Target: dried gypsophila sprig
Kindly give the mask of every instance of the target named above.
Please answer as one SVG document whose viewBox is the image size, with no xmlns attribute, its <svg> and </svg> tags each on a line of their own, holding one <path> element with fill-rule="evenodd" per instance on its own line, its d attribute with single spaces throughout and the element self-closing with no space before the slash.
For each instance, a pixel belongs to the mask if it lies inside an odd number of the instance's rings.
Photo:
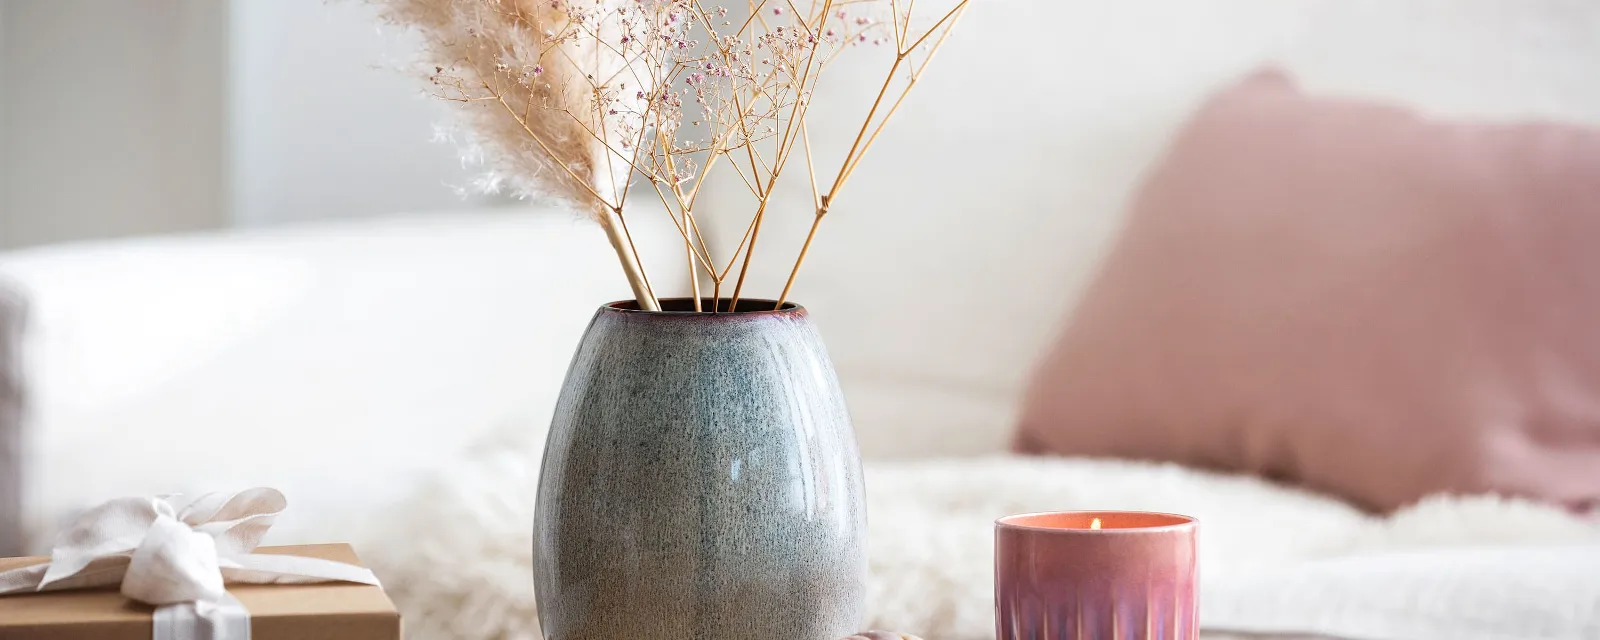
<svg viewBox="0 0 1600 640">
<path fill-rule="evenodd" d="M 910 37 L 912 1 L 890 0 L 888 25 L 863 11 L 877 0 L 801 0 L 751 0 L 742 19 L 695 0 L 374 0 L 388 22 L 414 26 L 423 34 L 431 69 L 428 75 L 439 96 L 462 104 L 489 163 L 498 168 L 518 195 L 553 195 L 592 210 L 611 240 L 642 308 L 658 308 L 622 214 L 632 182 L 645 182 L 667 208 L 685 243 L 697 311 L 699 307 L 698 273 L 702 268 L 713 282 L 715 300 L 742 251 L 744 258 L 729 307 L 737 305 L 772 192 L 796 145 L 803 138 L 817 216 L 783 293 L 785 298 L 820 223 L 844 183 L 966 7 L 962 0 L 919 38 Z M 892 36 L 897 56 L 875 103 L 825 196 L 819 189 L 805 125 L 806 112 L 820 72 L 849 45 L 884 42 Z M 694 218 L 694 205 L 705 181 L 717 166 L 730 166 L 759 202 L 745 235 L 724 267 L 718 268 Z M 883 103 L 902 68 L 908 71 L 904 88 L 890 106 Z M 687 124 L 685 106 L 700 113 Z M 910 59 L 917 50 L 925 54 L 920 63 Z"/>
</svg>

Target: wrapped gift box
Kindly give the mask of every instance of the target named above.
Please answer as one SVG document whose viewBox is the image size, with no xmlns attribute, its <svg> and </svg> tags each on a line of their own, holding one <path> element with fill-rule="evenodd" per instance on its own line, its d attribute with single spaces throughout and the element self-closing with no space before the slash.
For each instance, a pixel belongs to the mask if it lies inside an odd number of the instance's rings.
<svg viewBox="0 0 1600 640">
<path fill-rule="evenodd" d="M 400 640 L 401 619 L 393 604 L 380 587 L 349 583 L 321 583 L 317 584 L 228 585 L 227 591 L 249 610 L 251 640 Z M 0 597 L 0 640 L 151 640 L 153 607 L 126 599 L 113 586 L 100 589 L 44 592 Z M 255 548 L 254 553 L 310 557 L 361 565 L 354 551 L 347 543 Z M 0 571 L 46 563 L 48 557 L 0 558 Z"/>
</svg>

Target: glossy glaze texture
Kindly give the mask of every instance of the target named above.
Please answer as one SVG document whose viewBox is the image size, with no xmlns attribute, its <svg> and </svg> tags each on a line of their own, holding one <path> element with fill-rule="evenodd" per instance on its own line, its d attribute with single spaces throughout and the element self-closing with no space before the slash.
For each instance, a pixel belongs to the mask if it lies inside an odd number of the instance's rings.
<svg viewBox="0 0 1600 640">
<path fill-rule="evenodd" d="M 1193 640 L 1198 639 L 1196 521 L 1184 516 L 1139 512 L 1061 512 L 1007 517 L 996 522 L 996 623 L 998 640 Z M 1089 528 L 1095 518 L 1100 518 L 1103 529 Z"/>
<path fill-rule="evenodd" d="M 683 639 L 688 640 L 836 640 L 858 630 L 862 618 L 866 569 L 865 508 L 858 454 L 845 404 L 824 346 L 803 309 L 718 315 L 629 311 L 610 304 L 596 314 L 575 355 L 557 407 L 543 459 L 535 521 L 535 578 L 540 621 L 547 640 Z M 684 301 L 662 301 L 666 309 L 681 308 Z"/>
</svg>

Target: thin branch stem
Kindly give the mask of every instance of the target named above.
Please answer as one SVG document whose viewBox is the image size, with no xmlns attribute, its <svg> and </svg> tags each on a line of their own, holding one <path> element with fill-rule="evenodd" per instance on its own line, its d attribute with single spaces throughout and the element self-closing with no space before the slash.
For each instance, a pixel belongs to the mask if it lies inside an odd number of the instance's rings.
<svg viewBox="0 0 1600 640">
<path fill-rule="evenodd" d="M 639 155 L 643 149 L 643 140 L 651 128 L 645 125 L 649 112 L 641 115 L 641 122 L 638 134 L 633 143 L 634 154 L 630 163 L 633 169 L 654 183 L 658 180 L 653 172 L 646 172 L 639 161 Z M 672 72 L 652 77 L 654 83 L 651 93 L 649 105 L 660 99 L 664 94 L 669 81 L 679 71 L 680 67 L 676 65 Z M 661 65 L 652 63 L 649 68 L 660 71 Z M 625 202 L 629 190 L 625 190 L 621 199 Z"/>
<path fill-rule="evenodd" d="M 660 311 L 658 298 L 654 295 L 653 288 L 650 284 L 637 250 L 637 246 L 631 236 L 625 218 L 620 215 L 620 211 L 616 211 L 616 220 L 622 230 L 622 234 L 637 266 L 639 276 L 642 280 L 645 294 L 648 298 L 648 305 L 645 300 L 638 300 L 642 308 Z"/>
<path fill-rule="evenodd" d="M 606 177 L 607 183 L 611 185 L 611 190 L 617 200 L 617 212 L 620 217 L 622 206 L 625 200 L 623 195 L 626 190 L 626 179 L 621 186 L 616 184 L 617 178 L 613 157 L 616 155 L 607 139 L 609 127 L 604 123 L 604 116 L 601 116 L 601 121 L 599 127 L 601 144 L 603 145 L 607 172 Z"/>
<path fill-rule="evenodd" d="M 892 31 L 895 42 L 897 52 L 903 50 L 905 36 L 900 22 L 901 18 L 899 7 L 899 0 L 891 0 L 891 19 Z M 908 23 L 905 28 L 910 28 Z"/>
<path fill-rule="evenodd" d="M 802 119 L 800 126 L 801 135 L 811 191 L 813 198 L 813 206 L 820 209 L 822 205 L 820 191 L 817 180 L 814 162 L 806 120 Z"/>
<path fill-rule="evenodd" d="M 730 301 L 730 310 L 735 309 L 744 285 L 754 253 L 756 241 L 760 231 L 769 199 L 764 197 L 760 202 L 755 215 L 748 245 L 745 249 L 744 260 L 740 268 L 739 275 L 736 281 L 734 291 Z"/>
<path fill-rule="evenodd" d="M 797 278 L 798 273 L 806 258 L 812 243 L 815 238 L 821 222 L 826 215 L 826 211 L 819 208 L 812 222 L 810 229 L 792 269 L 778 298 L 774 310 L 781 309 L 788 297 Z"/>
<path fill-rule="evenodd" d="M 872 124 L 896 73 L 904 60 L 904 54 L 898 54 L 884 82 L 858 132 L 852 145 L 843 162 L 826 199 L 831 202 L 836 194 L 869 128 Z"/>
<path fill-rule="evenodd" d="M 952 20 L 953 16 L 957 19 L 963 14 L 970 0 L 963 0 L 948 12 L 915 42 L 911 46 L 903 48 L 901 51 L 902 55 L 907 54 L 919 47 L 928 37 L 941 28 L 947 20 Z M 949 28 L 945 29 L 944 34 L 940 38 L 941 42 L 948 34 L 954 25 L 953 21 Z"/>
<path fill-rule="evenodd" d="M 783 135 L 779 142 L 778 155 L 756 214 L 744 260 L 730 300 L 730 309 L 736 308 L 744 285 L 759 237 L 763 219 L 776 182 L 791 153 L 796 137 L 796 128 L 803 120 L 809 99 L 807 95 L 807 80 L 811 78 L 819 42 L 813 42 L 809 50 L 804 68 L 795 89 L 797 96 Z M 819 22 L 819 29 L 826 24 L 826 16 L 831 10 L 833 0 L 826 0 L 822 8 L 823 20 Z"/>
<path fill-rule="evenodd" d="M 698 242 L 701 251 L 708 257 L 711 255 L 703 234 L 699 228 L 695 217 L 691 211 L 688 211 L 684 214 L 687 221 L 687 225 L 691 230 L 695 238 Z M 715 272 L 708 274 L 715 278 Z M 710 265 L 707 265 L 709 271 Z"/>
<path fill-rule="evenodd" d="M 746 185 L 752 195 L 759 197 L 759 191 L 757 185 L 753 184 L 743 173 L 739 168 L 736 161 L 730 160 L 729 165 L 736 173 Z"/>
<path fill-rule="evenodd" d="M 746 230 L 740 242 L 733 252 L 733 255 L 720 273 L 717 279 L 719 282 L 726 278 L 731 271 L 739 256 L 742 252 L 752 233 L 756 223 L 756 218 L 752 217 L 751 221 Z"/>
<path fill-rule="evenodd" d="M 735 36 L 742 38 L 749 26 L 760 17 L 761 12 L 765 7 L 768 0 L 762 0 L 758 6 L 753 0 L 749 4 L 750 11 L 745 21 L 735 33 Z"/>
<path fill-rule="evenodd" d="M 701 301 L 701 290 L 699 281 L 695 250 L 692 241 L 691 243 L 686 236 L 685 243 L 689 279 L 692 289 L 692 294 L 694 309 L 697 313 L 703 311 Z M 685 221 L 692 220 L 689 214 L 685 213 Z"/>
<path fill-rule="evenodd" d="M 849 165 L 836 182 L 830 194 L 835 199 L 844 184 L 853 173 L 856 167 L 872 146 L 889 121 L 897 111 L 918 79 L 914 76 L 892 104 L 882 120 L 878 124 L 862 146 L 860 151 L 850 161 Z"/>
<path fill-rule="evenodd" d="M 541 137 L 534 133 L 525 120 L 517 118 L 517 112 L 507 103 L 503 97 L 497 94 L 496 99 L 512 116 L 523 130 L 540 148 L 548 156 L 567 173 L 569 177 L 595 197 L 597 201 L 609 208 L 612 206 L 585 180 L 581 177 L 543 141 Z"/>
<path fill-rule="evenodd" d="M 885 127 L 914 87 L 939 51 L 953 29 L 954 23 L 950 27 L 945 29 L 934 43 L 926 58 L 913 69 L 906 85 L 884 117 L 879 123 L 864 145 L 861 151 L 852 161 L 844 176 L 844 180 L 848 179 L 861 159 L 871 147 Z M 843 188 L 840 183 L 838 187 Z"/>
<path fill-rule="evenodd" d="M 967 5 L 967 0 L 963 0 L 911 46 L 900 50 L 884 84 L 856 139 L 828 195 L 817 200 L 817 210 L 810 229 L 778 300 L 776 308 L 780 308 L 790 293 L 823 219 L 827 215 L 845 181 L 850 177 L 860 160 L 870 148 L 940 49 Z M 860 137 L 872 123 L 875 113 L 901 62 L 930 35 L 947 21 L 951 20 L 950 25 L 943 28 L 927 57 L 914 68 L 906 86 L 863 145 Z M 906 21 L 909 29 L 910 10 L 908 6 Z M 858 153 L 856 145 L 861 145 Z"/>
<path fill-rule="evenodd" d="M 760 157 L 753 144 L 748 130 L 747 116 L 743 115 L 744 109 L 740 104 L 740 100 L 736 91 L 733 96 L 736 112 L 740 113 L 739 122 L 741 134 L 746 142 L 744 146 L 748 155 L 752 173 L 758 185 L 760 184 L 760 172 L 756 165 Z M 760 167 L 767 167 L 765 160 L 760 160 Z M 764 192 L 760 192 L 758 196 L 765 196 Z M 752 100 L 752 109 L 755 104 Z"/>
<path fill-rule="evenodd" d="M 677 166 L 671 148 L 671 143 L 665 139 L 663 135 L 658 134 L 657 139 L 661 149 L 668 162 L 668 168 L 672 173 L 668 182 L 679 205 L 680 211 L 689 211 L 689 206 L 684 198 L 678 182 L 678 178 L 676 170 Z"/>
<path fill-rule="evenodd" d="M 691 243 L 691 250 L 693 247 L 691 237 L 689 230 L 679 223 L 678 216 L 672 210 L 671 206 L 660 188 L 658 183 L 652 183 L 653 190 L 656 192 L 674 225 L 680 233 L 685 241 Z M 714 273 L 714 269 L 709 253 L 703 254 L 696 253 L 697 258 L 701 260 L 703 266 L 706 270 Z"/>
<path fill-rule="evenodd" d="M 756 19 L 762 26 L 766 30 L 771 31 L 771 27 L 766 21 L 763 11 L 766 4 L 766 0 L 761 1 L 760 6 L 756 6 L 754 0 L 751 0 L 750 5 L 751 3 L 752 8 L 751 12 Z"/>
</svg>

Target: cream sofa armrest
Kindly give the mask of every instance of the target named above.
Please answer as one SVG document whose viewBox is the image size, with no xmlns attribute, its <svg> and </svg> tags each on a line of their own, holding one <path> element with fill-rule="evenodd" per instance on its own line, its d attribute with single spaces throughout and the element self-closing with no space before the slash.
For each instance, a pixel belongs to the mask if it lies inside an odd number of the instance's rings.
<svg viewBox="0 0 1600 640">
<path fill-rule="evenodd" d="M 489 212 L 426 215 L 58 246 L 0 254 L 0 275 L 17 282 L 36 313 L 25 349 L 31 386 L 25 509 L 35 548 L 60 519 L 86 505 L 122 495 L 227 490 L 262 484 L 280 487 L 298 505 L 283 525 L 345 515 L 401 495 L 413 476 L 509 415 L 547 415 L 577 340 L 597 305 L 630 295 L 601 230 L 564 212 Z M 632 225 L 642 253 L 678 258 L 682 245 L 668 223 Z M 673 276 L 663 267 L 657 287 L 675 291 Z"/>
</svg>

